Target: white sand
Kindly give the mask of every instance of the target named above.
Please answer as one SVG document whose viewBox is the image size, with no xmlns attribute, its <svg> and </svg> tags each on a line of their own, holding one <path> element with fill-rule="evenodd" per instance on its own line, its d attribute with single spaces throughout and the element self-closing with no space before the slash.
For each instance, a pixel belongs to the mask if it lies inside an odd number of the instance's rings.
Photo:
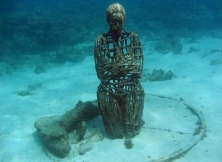
<svg viewBox="0 0 222 162">
<path fill-rule="evenodd" d="M 4 75 L 0 77 L 0 162 L 37 162 L 42 161 L 46 162 L 51 161 L 46 154 L 41 141 L 37 134 L 33 124 L 39 118 L 45 116 L 49 116 L 57 114 L 61 115 L 75 106 L 78 100 L 86 101 L 96 99 L 96 91 L 99 84 L 95 71 L 93 56 L 86 58 L 83 62 L 76 64 L 67 63 L 59 67 L 50 69 L 40 75 L 36 75 L 31 68 L 18 72 L 14 72 L 12 76 Z M 175 161 L 182 162 L 195 162 L 199 161 L 210 162 L 218 162 L 222 161 L 222 102 L 221 98 L 222 90 L 222 65 L 216 65 L 210 66 L 211 59 L 222 59 L 222 53 L 220 52 L 209 54 L 211 50 L 217 49 L 222 50 L 222 40 L 210 38 L 204 38 L 195 43 L 183 43 L 183 48 L 182 55 L 174 55 L 170 54 L 164 55 L 153 52 L 153 54 L 149 55 L 151 46 L 149 43 L 144 43 L 145 48 L 144 52 L 145 60 L 144 68 L 146 73 L 151 73 L 153 69 L 162 69 L 166 71 L 171 70 L 175 75 L 174 80 L 142 83 L 146 93 L 169 96 L 177 99 L 182 98 L 197 109 L 202 112 L 207 128 L 207 136 L 188 152 L 185 156 Z M 144 113 L 144 119 L 146 122 L 140 134 L 133 139 L 134 146 L 132 150 L 124 149 L 123 140 L 110 140 L 104 133 L 105 139 L 101 142 L 96 143 L 93 147 L 91 151 L 82 156 L 75 153 L 71 152 L 72 155 L 76 154 L 74 159 L 70 154 L 68 161 L 85 162 L 103 161 L 110 162 L 131 162 L 135 161 L 144 162 L 166 155 L 172 152 L 193 140 L 191 130 L 196 129 L 193 124 L 196 120 L 195 117 L 184 108 L 175 109 L 178 105 L 165 100 L 161 102 L 155 101 L 156 98 L 152 98 L 146 97 Z M 43 83 L 37 90 L 32 91 L 32 95 L 23 97 L 16 94 L 15 92 L 21 90 L 25 90 L 29 84 Z M 93 132 L 92 125 L 98 125 L 97 129 L 104 132 L 104 130 L 101 118 L 97 118 L 88 123 L 89 128 L 86 138 Z M 199 52 L 187 54 L 190 47 L 201 48 Z M 188 135 L 178 135 L 177 131 L 186 132 Z M 171 129 L 171 132 L 164 131 L 165 127 Z M 189 127 L 183 127 L 183 124 L 188 124 L 191 123 Z M 206 57 L 200 58 L 207 53 Z M 170 110 L 169 105 L 173 105 Z M 164 119 L 164 115 L 169 118 Z"/>
</svg>

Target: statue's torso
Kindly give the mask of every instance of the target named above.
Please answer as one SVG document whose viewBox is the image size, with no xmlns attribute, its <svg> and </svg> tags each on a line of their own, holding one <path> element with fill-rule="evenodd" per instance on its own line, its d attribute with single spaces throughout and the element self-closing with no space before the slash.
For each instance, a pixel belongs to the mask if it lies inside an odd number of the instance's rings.
<svg viewBox="0 0 222 162">
<path fill-rule="evenodd" d="M 100 80 L 103 81 L 115 80 L 119 81 L 130 80 L 137 80 L 141 77 L 142 73 L 143 63 L 143 56 L 141 44 L 139 38 L 136 33 L 130 33 L 127 32 L 122 34 L 121 35 L 118 39 L 114 40 L 114 37 L 109 33 L 104 34 L 99 36 L 96 41 L 95 48 L 95 59 L 97 74 Z"/>
</svg>

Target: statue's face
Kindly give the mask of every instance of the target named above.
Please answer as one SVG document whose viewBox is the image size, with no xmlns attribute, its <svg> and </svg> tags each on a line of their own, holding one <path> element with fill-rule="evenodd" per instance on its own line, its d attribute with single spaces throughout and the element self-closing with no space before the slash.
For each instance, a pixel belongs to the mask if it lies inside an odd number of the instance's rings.
<svg viewBox="0 0 222 162">
<path fill-rule="evenodd" d="M 116 14 L 116 13 L 112 15 L 108 21 L 108 22 L 110 26 L 111 31 L 114 32 L 120 33 L 123 29 L 124 27 L 124 21 L 122 17 L 124 17 L 119 13 Z"/>
</svg>

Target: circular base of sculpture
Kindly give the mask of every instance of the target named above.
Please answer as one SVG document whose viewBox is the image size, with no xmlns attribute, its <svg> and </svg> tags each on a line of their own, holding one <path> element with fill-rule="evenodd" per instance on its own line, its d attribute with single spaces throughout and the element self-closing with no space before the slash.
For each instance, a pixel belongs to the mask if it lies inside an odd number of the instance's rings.
<svg viewBox="0 0 222 162">
<path fill-rule="evenodd" d="M 192 106 L 188 104 L 182 99 L 176 99 L 169 97 L 151 94 L 146 94 L 145 97 L 144 104 L 143 119 L 145 123 L 141 130 L 140 134 L 136 136 L 132 139 L 133 147 L 132 149 L 126 149 L 124 145 L 124 140 L 122 139 L 110 140 L 106 134 L 101 117 L 97 117 L 87 123 L 87 133 L 83 141 L 75 144 L 71 142 L 72 151 L 70 152 L 69 156 L 63 159 L 56 158 L 48 152 L 47 153 L 48 157 L 54 161 L 93 161 L 101 162 L 104 161 L 110 162 L 115 161 L 123 162 L 121 161 L 131 162 L 138 161 L 145 162 L 149 161 L 156 162 L 172 161 L 182 156 L 194 147 L 199 141 L 205 137 L 206 129 L 205 123 L 200 113 Z M 100 133 L 92 133 L 96 131 L 103 132 L 104 140 Z M 70 141 L 72 141 L 72 135 L 70 135 Z"/>
</svg>

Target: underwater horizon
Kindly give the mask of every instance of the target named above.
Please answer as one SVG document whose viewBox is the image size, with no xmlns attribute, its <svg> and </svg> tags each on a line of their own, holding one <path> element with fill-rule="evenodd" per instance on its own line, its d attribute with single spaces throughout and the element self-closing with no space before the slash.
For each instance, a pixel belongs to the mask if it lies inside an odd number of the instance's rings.
<svg viewBox="0 0 222 162">
<path fill-rule="evenodd" d="M 111 0 L 103 1 L 94 0 L 88 1 L 67 0 L 63 1 L 55 0 L 42 0 L 38 1 L 32 0 L 10 0 L 6 2 L 1 0 L 0 11 L 0 28 L 1 32 L 0 37 L 0 56 L 1 64 L 6 63 L 8 71 L 13 71 L 21 66 L 30 59 L 27 55 L 39 55 L 39 59 L 47 57 L 53 64 L 59 63 L 64 63 L 65 61 L 78 62 L 82 60 L 88 55 L 92 55 L 94 47 L 90 46 L 85 48 L 88 54 L 82 54 L 76 51 L 72 47 L 80 43 L 89 42 L 94 42 L 96 37 L 100 34 L 107 32 L 109 29 L 105 14 L 107 7 L 116 1 Z M 221 15 L 222 2 L 218 0 L 211 1 L 209 0 L 181 0 L 177 1 L 171 0 L 159 0 L 155 1 L 149 0 L 122 0 L 118 2 L 124 6 L 126 11 L 126 17 L 125 30 L 137 32 L 141 36 L 146 36 L 148 41 L 153 41 L 157 42 L 164 41 L 178 41 L 182 38 L 189 38 L 194 40 L 204 35 L 221 38 L 222 14 Z M 168 47 L 156 47 L 157 52 L 162 51 L 173 51 Z M 6 69 L 0 67 L 0 74 L 5 72 Z M 71 57 L 69 53 L 73 53 Z"/>
</svg>

